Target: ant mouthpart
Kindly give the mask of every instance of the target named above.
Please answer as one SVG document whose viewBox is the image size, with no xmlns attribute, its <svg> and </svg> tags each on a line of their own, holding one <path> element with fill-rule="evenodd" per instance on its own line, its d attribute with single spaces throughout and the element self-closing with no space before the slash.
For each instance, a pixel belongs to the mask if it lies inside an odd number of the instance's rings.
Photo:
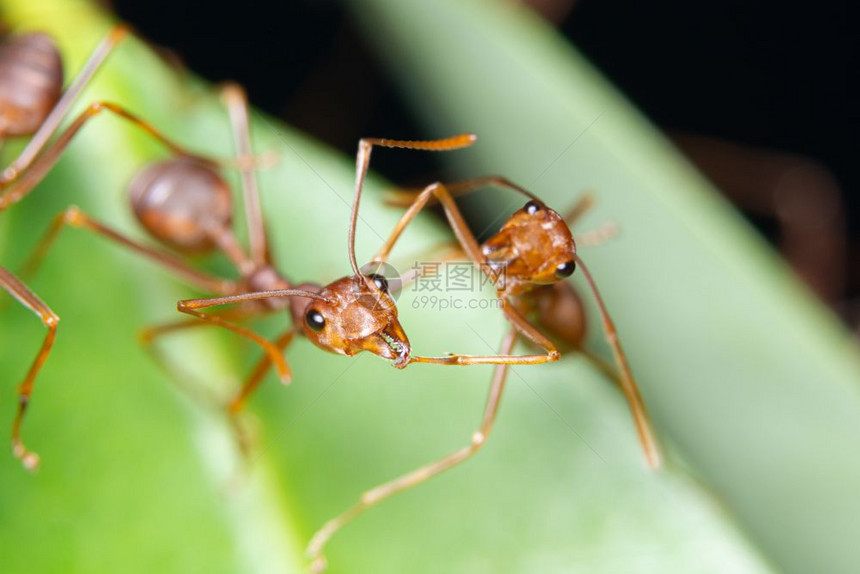
<svg viewBox="0 0 860 574">
<path fill-rule="evenodd" d="M 377 334 L 384 346 L 381 355 L 385 358 L 393 361 L 392 364 L 395 368 L 402 369 L 410 362 L 410 356 L 411 350 L 408 341 L 396 326 L 394 328 L 390 325 Z"/>
</svg>

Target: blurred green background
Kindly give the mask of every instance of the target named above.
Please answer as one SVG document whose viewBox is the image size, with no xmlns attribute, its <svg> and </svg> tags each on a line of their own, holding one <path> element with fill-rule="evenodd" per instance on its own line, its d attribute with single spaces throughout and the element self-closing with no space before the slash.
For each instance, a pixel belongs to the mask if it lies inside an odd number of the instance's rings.
<svg viewBox="0 0 860 574">
<path fill-rule="evenodd" d="M 860 468 L 860 372 L 854 343 L 756 236 L 630 105 L 545 24 L 515 4 L 485 0 L 423 2 L 370 0 L 354 11 L 425 126 L 422 138 L 474 130 L 481 138 L 475 148 L 439 158 L 461 176 L 502 172 L 563 210 L 586 188 L 600 199 L 582 228 L 614 220 L 623 232 L 609 244 L 585 252 L 615 318 L 646 400 L 670 455 L 668 469 L 652 474 L 645 469 L 624 400 L 602 376 L 573 354 L 556 364 L 513 369 L 495 433 L 478 458 L 363 515 L 333 540 L 329 550 L 331 572 L 851 572 L 860 559 L 857 545 Z M 418 365 L 399 372 L 372 356 L 337 357 L 300 340 L 287 352 L 295 382 L 287 389 L 270 377 L 250 405 L 257 444 L 252 464 L 243 470 L 224 420 L 176 391 L 135 342 L 142 326 L 174 318 L 176 299 L 196 295 L 154 266 L 79 230 L 68 230 L 31 286 L 62 318 L 57 347 L 39 380 L 23 435 L 44 461 L 37 475 L 27 475 L 11 456 L 0 458 L 0 563 L 4 572 L 200 571 L 227 572 L 303 572 L 303 547 L 317 526 L 355 501 L 360 492 L 465 445 L 479 421 L 491 367 L 446 368 Z M 261 114 L 255 114 L 255 149 L 278 152 L 280 163 L 260 174 L 263 202 L 278 265 L 292 280 L 328 282 L 348 272 L 345 244 L 354 161 Z M 135 237 L 142 237 L 127 208 L 123 187 L 136 170 L 165 153 L 117 120 L 105 117 L 87 129 L 32 196 L 0 217 L 0 264 L 16 270 L 53 215 L 73 203 Z M 137 40 L 120 47 L 81 102 L 104 97 L 122 103 L 195 150 L 222 155 L 233 152 L 227 118 L 212 89 Z M 69 0 L 1 0 L 2 20 L 13 29 L 40 29 L 54 33 L 74 71 L 109 27 L 110 18 L 89 2 Z M 497 312 L 413 309 L 409 292 L 400 301 L 403 322 L 417 353 L 489 352 L 505 330 Z M 188 372 L 221 393 L 237 386 L 259 351 L 227 334 L 201 332 L 169 338 L 169 350 Z M 4 296 L 0 334 L 0 429 L 12 422 L 15 385 L 28 366 L 44 333 L 36 319 Z M 379 203 L 385 184 L 374 178 L 362 211 L 357 257 L 369 258 L 398 215 Z M 428 216 L 409 231 L 394 260 L 409 261 L 450 236 Z M 520 198 L 489 191 L 466 202 L 480 230 L 519 206 Z M 268 335 L 284 328 L 284 316 L 258 325 Z M 605 355 L 598 323 L 594 321 L 590 346 Z M 229 273 L 223 260 L 201 263 Z M 5 159 L 22 146 L 8 143 Z"/>
</svg>

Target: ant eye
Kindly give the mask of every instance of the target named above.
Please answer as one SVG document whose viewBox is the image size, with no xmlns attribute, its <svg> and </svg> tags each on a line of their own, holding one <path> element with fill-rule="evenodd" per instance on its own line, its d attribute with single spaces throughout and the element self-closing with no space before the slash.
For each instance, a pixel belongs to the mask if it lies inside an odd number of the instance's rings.
<svg viewBox="0 0 860 574">
<path fill-rule="evenodd" d="M 531 200 L 524 205 L 524 210 L 527 214 L 531 215 L 537 212 L 541 209 L 541 205 L 535 200 Z"/>
<path fill-rule="evenodd" d="M 373 281 L 377 288 L 382 291 L 387 292 L 389 288 L 388 280 L 383 276 L 378 274 L 370 274 L 368 277 Z"/>
<path fill-rule="evenodd" d="M 555 275 L 559 278 L 563 278 L 570 277 L 573 273 L 576 267 L 575 262 L 571 260 L 560 265 L 556 268 Z"/>
<path fill-rule="evenodd" d="M 312 330 L 317 331 L 322 330 L 325 326 L 325 319 L 322 314 L 318 311 L 314 309 L 310 309 L 307 313 L 305 318 L 307 326 Z"/>
</svg>

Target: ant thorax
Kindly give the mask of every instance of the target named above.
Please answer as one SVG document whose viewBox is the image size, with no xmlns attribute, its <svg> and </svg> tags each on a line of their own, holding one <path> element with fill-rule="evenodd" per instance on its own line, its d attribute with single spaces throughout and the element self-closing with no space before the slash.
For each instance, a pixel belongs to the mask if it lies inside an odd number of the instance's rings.
<svg viewBox="0 0 860 574">
<path fill-rule="evenodd" d="M 524 208 L 515 212 L 499 231 L 482 245 L 482 253 L 500 296 L 517 296 L 532 290 L 535 286 L 552 284 L 570 275 L 576 250 L 571 231 L 563 219 L 556 211 L 535 202 L 529 202 Z"/>
</svg>

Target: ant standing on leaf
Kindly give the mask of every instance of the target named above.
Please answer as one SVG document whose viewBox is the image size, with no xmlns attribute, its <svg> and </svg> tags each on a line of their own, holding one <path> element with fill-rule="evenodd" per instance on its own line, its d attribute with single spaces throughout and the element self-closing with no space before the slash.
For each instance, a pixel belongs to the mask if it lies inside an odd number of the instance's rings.
<svg viewBox="0 0 860 574">
<path fill-rule="evenodd" d="M 226 164 L 189 153 L 124 108 L 108 102 L 93 102 L 49 145 L 67 111 L 112 50 L 128 32 L 117 26 L 95 51 L 66 91 L 62 93 L 62 66 L 54 43 L 45 35 L 22 35 L 0 48 L 0 138 L 33 136 L 19 156 L 0 175 L 0 211 L 21 200 L 40 182 L 84 123 L 107 110 L 149 133 L 173 151 L 175 158 L 151 165 L 136 176 L 129 188 L 131 208 L 147 232 L 174 252 L 155 249 L 131 240 L 73 207 L 58 215 L 32 258 L 28 269 L 35 270 L 64 226 L 82 227 L 153 260 L 199 289 L 220 295 L 214 298 L 179 301 L 178 310 L 194 318 L 145 330 L 146 343 L 166 333 L 203 325 L 217 325 L 256 342 L 266 353 L 227 407 L 232 416 L 238 413 L 272 364 L 285 383 L 292 377 L 282 352 L 299 333 L 324 350 L 350 356 L 368 350 L 402 369 L 414 362 L 447 365 L 497 364 L 480 430 L 474 434 L 470 445 L 440 460 L 363 494 L 358 504 L 324 525 L 313 537 L 307 549 L 317 572 L 326 568 L 322 550 L 333 534 L 354 517 L 387 497 L 415 486 L 469 458 L 484 444 L 494 422 L 509 364 L 539 364 L 559 359 L 559 352 L 551 341 L 527 321 L 526 316 L 537 312 L 541 323 L 576 347 L 581 347 L 581 333 L 557 311 L 580 306 L 572 290 L 562 282 L 579 265 L 595 295 L 620 372 L 620 384 L 629 401 L 651 466 L 659 464 L 658 450 L 640 398 L 614 328 L 591 277 L 578 255 L 566 221 L 527 191 L 499 178 L 466 181 L 446 187 L 437 183 L 420 193 L 373 261 L 384 262 L 405 227 L 432 197 L 440 199 L 457 237 L 470 258 L 484 269 L 505 270 L 504 274 L 493 273 L 502 308 L 512 327 L 497 355 L 428 357 L 413 355 L 385 277 L 360 271 L 354 249 L 359 204 L 373 146 L 442 152 L 467 147 L 476 141 L 472 134 L 431 141 L 365 139 L 359 143 L 355 193 L 350 222 L 348 253 L 352 274 L 324 286 L 312 283 L 293 285 L 272 266 L 251 158 L 247 105 L 243 91 L 233 84 L 224 88 L 224 97 L 231 119 L 240 164 L 250 246 L 246 253 L 233 232 L 231 190 L 215 168 Z M 479 245 L 457 209 L 453 196 L 489 182 L 509 187 L 531 198 L 489 241 Z M 19 407 L 12 429 L 13 454 L 29 469 L 38 466 L 38 456 L 24 447 L 19 429 L 36 377 L 52 348 L 59 317 L 11 273 L 0 267 L 0 286 L 41 317 L 49 332 L 19 391 Z M 199 271 L 186 261 L 186 256 L 221 250 L 236 267 L 239 279 L 225 279 Z M 279 311 L 288 311 L 293 325 L 273 342 L 236 322 Z M 512 355 L 516 339 L 522 335 L 543 349 L 542 354 Z M 239 309 L 218 314 L 201 312 L 206 307 L 239 302 Z"/>
<path fill-rule="evenodd" d="M 361 272 L 355 254 L 355 236 L 360 200 L 373 146 L 431 151 L 448 151 L 465 147 L 475 142 L 473 135 L 462 135 L 444 139 L 428 141 L 406 141 L 382 139 L 361 139 L 357 162 L 356 186 L 348 237 L 348 257 L 353 274 L 336 280 L 325 286 L 313 283 L 303 283 L 294 287 L 285 279 L 281 277 L 282 287 L 267 287 L 219 297 L 183 300 L 178 303 L 178 310 L 210 321 L 219 316 L 203 314 L 200 309 L 229 304 L 258 304 L 289 309 L 294 325 L 285 335 L 281 349 L 285 348 L 292 336 L 299 333 L 324 350 L 337 354 L 353 356 L 362 351 L 369 351 L 392 362 L 393 366 L 402 369 L 412 363 L 425 363 L 455 365 L 478 364 L 529 364 L 557 360 L 557 354 L 516 356 L 507 354 L 495 355 L 450 355 L 443 357 L 427 357 L 412 354 L 410 342 L 398 319 L 397 308 L 390 293 L 387 279 L 381 275 Z M 255 384 L 245 387 L 231 404 L 231 411 L 237 411 L 260 381 L 255 378 Z"/>
<path fill-rule="evenodd" d="M 93 102 L 51 143 L 62 121 L 84 89 L 108 57 L 129 32 L 123 25 L 114 27 L 97 46 L 67 89 L 63 91 L 63 64 L 54 40 L 44 33 L 27 33 L 13 36 L 0 44 L 0 144 L 7 139 L 30 136 L 30 140 L 17 157 L 0 172 L 0 212 L 24 198 L 46 175 L 74 136 L 89 120 L 106 111 L 132 123 L 162 142 L 177 154 L 189 155 L 184 149 L 168 140 L 153 127 L 118 105 L 108 102 Z M 0 266 L 0 286 L 24 306 L 38 315 L 48 331 L 36 358 L 19 386 L 19 406 L 13 422 L 11 439 L 13 454 L 29 471 L 38 468 L 39 456 L 25 447 L 20 436 L 21 426 L 37 376 L 48 357 L 55 341 L 59 316 L 10 271 Z"/>
<path fill-rule="evenodd" d="M 644 405 L 618 337 L 617 331 L 591 273 L 577 252 L 570 226 L 591 207 L 592 197 L 584 196 L 565 217 L 547 206 L 534 194 L 502 177 L 488 176 L 449 184 L 433 183 L 417 194 L 405 192 L 389 194 L 388 203 L 395 205 L 409 205 L 389 239 L 374 258 L 375 263 L 385 261 L 398 238 L 412 219 L 433 199 L 440 202 L 459 242 L 469 258 L 484 271 L 496 286 L 497 296 L 503 303 L 503 310 L 514 326 L 512 342 L 506 340 L 503 347 L 511 346 L 521 332 L 535 342 L 557 354 L 556 346 L 538 331 L 534 338 L 521 329 L 517 320 L 526 315 L 536 316 L 539 323 L 569 347 L 584 352 L 585 325 L 582 304 L 577 294 L 565 280 L 579 267 L 596 300 L 602 319 L 607 341 L 611 348 L 618 370 L 617 375 L 590 352 L 585 354 L 616 382 L 627 398 L 647 461 L 651 468 L 658 468 L 661 463 L 660 451 Z M 498 232 L 481 244 L 475 238 L 458 209 L 453 197 L 492 185 L 513 190 L 528 197 L 527 203 L 504 223 Z"/>
<path fill-rule="evenodd" d="M 67 90 L 63 93 L 63 67 L 59 52 L 53 40 L 45 34 L 33 33 L 14 36 L 0 44 L 0 143 L 10 138 L 32 136 L 29 143 L 18 157 L 0 173 L 0 211 L 11 203 L 4 191 L 26 171 L 58 126 L 63 116 L 109 53 L 126 32 L 123 28 L 116 28 L 96 49 L 85 66 Z M 13 425 L 11 438 L 13 454 L 29 470 L 34 470 L 39 464 L 38 455 L 27 450 L 20 439 L 20 427 L 36 379 L 54 344 L 59 317 L 34 293 L 7 269 L 0 267 L 0 286 L 26 307 L 38 315 L 48 331 L 37 356 L 19 387 L 19 406 Z"/>
<path fill-rule="evenodd" d="M 391 496 L 415 486 L 471 457 L 484 444 L 494 422 L 505 381 L 508 364 L 536 364 L 558 360 L 559 353 L 554 344 L 527 321 L 526 317 L 535 307 L 545 313 L 551 326 L 560 326 L 559 333 L 568 335 L 572 346 L 581 348 L 584 328 L 571 325 L 582 318 L 581 304 L 572 289 L 559 281 L 571 275 L 579 262 L 598 299 L 608 336 L 621 370 L 620 385 L 628 396 L 649 462 L 655 468 L 659 463 L 659 454 L 646 414 L 611 322 L 591 278 L 576 252 L 573 238 L 565 221 L 530 193 L 515 187 L 531 198 L 526 207 L 512 217 L 502 230 L 481 248 L 467 227 L 450 194 L 440 183 L 429 186 L 412 204 L 372 262 L 383 264 L 403 230 L 431 197 L 438 197 L 443 203 L 456 235 L 474 261 L 485 270 L 506 266 L 504 283 L 497 286 L 504 313 L 513 326 L 497 355 L 477 356 L 452 354 L 444 357 L 425 357 L 412 354 L 409 341 L 397 318 L 397 309 L 387 290 L 387 282 L 382 276 L 363 274 L 357 264 L 355 253 L 355 234 L 360 200 L 373 146 L 430 151 L 452 150 L 472 145 L 476 139 L 472 134 L 467 134 L 441 140 L 413 141 L 378 139 L 361 139 L 356 162 L 356 183 L 348 240 L 348 253 L 353 274 L 325 286 L 303 284 L 297 289 L 285 289 L 215 298 L 179 301 L 179 309 L 199 309 L 225 304 L 289 297 L 295 326 L 301 325 L 303 335 L 324 350 L 350 356 L 366 349 L 393 362 L 393 367 L 404 368 L 412 363 L 450 365 L 499 364 L 494 375 L 481 427 L 473 436 L 470 445 L 444 458 L 364 493 L 356 505 L 328 522 L 312 537 L 307 550 L 314 571 L 322 572 L 326 567 L 323 549 L 332 536 L 347 523 L 370 507 Z M 516 356 L 512 354 L 516 340 L 521 334 L 544 349 L 544 354 Z M 489 180 L 482 179 L 459 183 L 456 192 L 465 191 Z M 565 319 L 557 316 L 559 310 L 578 309 L 579 315 Z M 581 213 L 586 206 L 581 205 L 573 213 Z"/>
<path fill-rule="evenodd" d="M 569 226 L 591 207 L 590 195 L 582 198 L 564 218 L 534 195 L 504 178 L 493 176 L 468 180 L 448 185 L 435 182 L 419 193 L 400 192 L 389 195 L 388 203 L 409 207 L 371 263 L 381 264 L 387 260 L 394 245 L 410 221 L 434 198 L 441 203 L 457 238 L 468 256 L 495 284 L 504 314 L 512 325 L 499 350 L 499 357 L 510 357 L 518 338 L 523 335 L 546 351 L 546 355 L 522 357 L 518 360 L 490 361 L 499 364 L 494 373 L 480 426 L 469 445 L 439 460 L 364 493 L 356 505 L 327 523 L 315 534 L 308 547 L 316 571 L 325 570 L 323 548 L 333 534 L 368 508 L 393 495 L 418 485 L 472 457 L 485 443 L 493 426 L 504 389 L 509 365 L 536 363 L 557 360 L 559 354 L 554 344 L 527 321 L 526 317 L 536 315 L 539 323 L 569 347 L 584 352 L 585 318 L 581 300 L 566 280 L 579 265 L 597 301 L 608 342 L 612 348 L 619 375 L 595 355 L 585 354 L 621 388 L 628 400 L 647 461 L 652 469 L 661 465 L 660 451 L 638 389 L 619 341 L 616 330 L 590 272 L 580 258 Z M 498 232 L 481 245 L 476 240 L 454 202 L 454 195 L 465 193 L 489 185 L 509 188 L 527 196 L 529 200 L 524 207 L 513 214 Z M 475 364 L 455 355 L 441 359 L 414 358 L 412 362 L 428 362 L 446 364 Z M 593 242 L 600 242 L 602 233 L 588 238 Z"/>
<path fill-rule="evenodd" d="M 117 46 L 129 33 L 125 26 L 116 25 L 97 46 L 67 89 L 62 91 L 62 63 L 55 42 L 43 33 L 31 33 L 15 36 L 0 45 L 0 141 L 11 137 L 32 136 L 22 151 L 0 174 L 0 212 L 25 198 L 45 177 L 74 138 L 88 122 L 104 112 L 108 112 L 140 129 L 164 145 L 176 157 L 163 168 L 167 183 L 187 185 L 186 195 L 196 199 L 189 204 L 193 209 L 201 200 L 201 188 L 212 189 L 222 205 L 226 194 L 229 219 L 229 189 L 215 170 L 219 167 L 240 167 L 247 171 L 257 158 L 214 159 L 191 153 L 165 136 L 153 126 L 121 106 L 107 101 L 92 101 L 62 132 L 58 128 L 81 93 Z M 0 266 L 0 286 L 41 318 L 48 331 L 41 348 L 19 388 L 19 405 L 12 429 L 12 447 L 14 455 L 31 471 L 39 465 L 38 455 L 25 447 L 20 438 L 21 422 L 29 404 L 35 381 L 54 344 L 59 317 L 14 274 Z M 50 242 L 63 224 L 84 227 L 151 257 L 195 284 L 218 290 L 225 284 L 186 266 L 172 254 L 164 254 L 139 245 L 89 218 L 74 206 L 57 218 L 51 232 L 25 269 L 34 271 Z M 170 225 L 176 225 L 175 240 L 180 250 L 186 247 L 189 252 L 204 247 L 192 230 L 183 230 L 182 209 L 171 203 L 174 219 L 154 220 L 145 187 L 162 181 L 157 177 L 146 183 L 139 183 L 132 199 L 138 216 L 155 235 L 170 243 Z M 156 173 L 154 168 L 141 175 L 141 181 Z"/>
</svg>

